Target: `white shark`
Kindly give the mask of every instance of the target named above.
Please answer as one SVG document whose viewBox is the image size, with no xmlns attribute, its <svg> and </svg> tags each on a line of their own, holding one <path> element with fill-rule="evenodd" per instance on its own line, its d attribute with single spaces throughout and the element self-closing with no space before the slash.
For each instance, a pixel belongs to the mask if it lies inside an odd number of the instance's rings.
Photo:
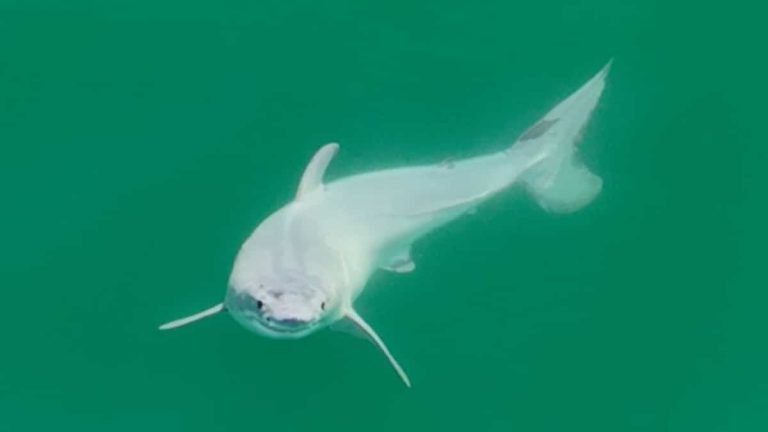
<svg viewBox="0 0 768 432">
<path fill-rule="evenodd" d="M 295 199 L 264 220 L 242 246 L 235 261 L 224 301 L 198 314 L 162 325 L 160 330 L 175 328 L 226 310 L 244 327 L 262 335 L 275 338 L 300 338 L 342 319 L 349 320 L 367 334 L 386 356 L 405 384 L 411 386 L 408 377 L 376 332 L 354 310 L 354 301 L 360 295 L 372 273 L 379 269 L 405 273 L 415 269 L 410 254 L 411 245 L 424 235 L 474 209 L 485 200 L 517 183 L 521 183 L 544 209 L 553 212 L 572 212 L 590 203 L 601 191 L 602 181 L 579 161 L 576 146 L 601 95 L 610 63 L 577 91 L 560 103 L 519 137 L 513 145 L 497 153 L 435 165 L 398 168 L 360 174 L 323 184 L 323 174 L 340 147 L 333 142 L 319 149 L 307 166 L 299 184 Z"/>
</svg>

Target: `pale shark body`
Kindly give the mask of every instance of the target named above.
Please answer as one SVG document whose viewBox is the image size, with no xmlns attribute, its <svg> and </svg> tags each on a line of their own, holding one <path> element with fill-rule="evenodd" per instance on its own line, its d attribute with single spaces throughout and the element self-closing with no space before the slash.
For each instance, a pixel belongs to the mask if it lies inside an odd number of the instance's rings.
<svg viewBox="0 0 768 432">
<path fill-rule="evenodd" d="M 198 314 L 163 325 L 161 329 L 175 328 L 225 310 L 246 328 L 266 336 L 278 338 L 299 338 L 344 318 L 351 320 L 379 346 L 405 383 L 410 386 L 409 379 L 376 332 L 354 311 L 353 304 L 377 268 L 406 273 L 414 268 L 410 255 L 411 245 L 422 236 L 466 213 L 496 193 L 520 181 L 546 211 L 573 212 L 590 203 L 601 190 L 602 180 L 589 171 L 576 157 L 576 145 L 603 90 L 610 64 L 530 128 L 509 148 L 489 155 L 429 166 L 399 168 L 361 174 L 323 184 L 323 174 L 339 148 L 335 143 L 324 146 L 314 156 L 305 170 L 295 199 L 262 222 L 243 245 L 235 261 L 224 302 Z"/>
</svg>

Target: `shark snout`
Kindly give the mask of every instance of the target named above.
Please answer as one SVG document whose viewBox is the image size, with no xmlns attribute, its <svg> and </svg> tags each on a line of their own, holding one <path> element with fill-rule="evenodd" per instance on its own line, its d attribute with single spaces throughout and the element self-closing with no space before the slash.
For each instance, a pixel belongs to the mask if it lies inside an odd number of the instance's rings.
<svg viewBox="0 0 768 432">
<path fill-rule="evenodd" d="M 292 332 L 301 331 L 314 325 L 321 317 L 324 305 L 318 306 L 315 298 L 305 296 L 294 293 L 281 292 L 277 293 L 273 292 L 269 292 L 258 297 L 257 302 L 260 306 L 259 310 L 265 326 L 276 331 L 285 332 Z"/>
<path fill-rule="evenodd" d="M 303 332 L 315 326 L 318 321 L 319 317 L 313 314 L 308 313 L 304 313 L 300 310 L 294 310 L 289 312 L 283 311 L 283 313 L 268 313 L 264 314 L 263 324 L 268 328 L 274 331 L 287 335 Z"/>
<path fill-rule="evenodd" d="M 296 283 L 291 280 L 280 282 L 264 282 L 246 289 L 238 290 L 233 287 L 229 292 L 226 304 L 228 311 L 245 327 L 260 333 L 279 338 L 294 338 L 303 336 L 317 329 L 326 316 L 326 304 L 328 297 L 324 292 L 313 285 Z"/>
<path fill-rule="evenodd" d="M 277 301 L 273 301 L 269 304 L 265 306 L 265 314 L 271 318 L 273 322 L 288 326 L 295 326 L 310 323 L 317 319 L 319 311 L 312 304 L 307 302 L 303 299 L 295 299 L 284 297 Z"/>
<path fill-rule="evenodd" d="M 272 319 L 271 321 L 275 324 L 281 327 L 292 329 L 301 328 L 308 325 L 314 321 L 295 318 L 288 318 L 286 319 Z"/>
</svg>

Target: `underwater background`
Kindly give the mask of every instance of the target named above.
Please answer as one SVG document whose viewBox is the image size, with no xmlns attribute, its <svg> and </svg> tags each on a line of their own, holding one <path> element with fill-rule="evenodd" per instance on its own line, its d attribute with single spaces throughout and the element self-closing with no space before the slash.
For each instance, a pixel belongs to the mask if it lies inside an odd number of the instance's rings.
<svg viewBox="0 0 768 432">
<path fill-rule="evenodd" d="M 759 431 L 768 429 L 768 366 L 765 263 L 766 177 L 764 5 L 741 3 L 583 0 L 523 1 L 86 1 L 0 0 L 0 431 L 326 431 Z M 595 203 L 574 215 L 548 215 L 518 188 L 504 192 L 470 215 L 428 236 L 414 247 L 415 272 L 405 275 L 377 273 L 356 305 L 378 331 L 414 381 L 407 390 L 372 343 L 327 329 L 300 341 L 275 341 L 249 333 L 224 314 L 173 332 L 157 332 L 157 325 L 220 302 L 237 248 L 261 220 L 291 199 L 305 164 L 321 144 L 338 140 L 342 150 L 327 172 L 331 179 L 369 170 L 470 156 L 503 149 L 560 100 L 580 86 L 613 57 L 615 64 L 581 146 L 585 161 L 606 183 Z"/>
</svg>

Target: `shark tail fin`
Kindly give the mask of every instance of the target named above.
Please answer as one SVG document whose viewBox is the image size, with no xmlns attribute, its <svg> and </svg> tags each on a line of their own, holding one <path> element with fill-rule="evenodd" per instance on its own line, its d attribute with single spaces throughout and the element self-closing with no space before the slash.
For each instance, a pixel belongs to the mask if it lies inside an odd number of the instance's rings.
<svg viewBox="0 0 768 432">
<path fill-rule="evenodd" d="M 523 175 L 523 182 L 541 207 L 548 211 L 558 213 L 567 213 L 576 211 L 593 201 L 602 189 L 602 179 L 590 171 L 578 158 L 577 147 L 593 110 L 597 104 L 605 85 L 605 79 L 611 66 L 610 62 L 578 90 L 555 107 L 520 137 L 515 146 L 537 148 L 546 153 L 546 157 Z"/>
<path fill-rule="evenodd" d="M 407 375 L 394 357 L 390 352 L 385 344 L 375 331 L 354 309 L 349 309 L 345 315 L 352 322 L 369 337 L 388 359 L 390 363 L 407 387 L 411 388 L 411 383 Z"/>
<path fill-rule="evenodd" d="M 175 320 L 159 326 L 159 330 L 165 330 L 174 329 L 219 313 L 225 309 L 223 303 L 220 303 L 210 308 L 193 315 L 183 318 Z"/>
</svg>

